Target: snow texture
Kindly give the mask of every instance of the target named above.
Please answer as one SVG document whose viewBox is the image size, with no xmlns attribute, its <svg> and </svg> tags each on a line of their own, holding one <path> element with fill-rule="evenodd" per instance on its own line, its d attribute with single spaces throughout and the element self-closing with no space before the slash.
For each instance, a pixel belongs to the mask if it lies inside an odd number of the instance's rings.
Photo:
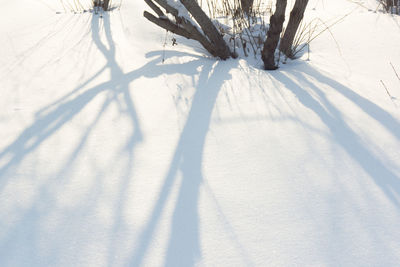
<svg viewBox="0 0 400 267">
<path fill-rule="evenodd" d="M 123 1 L 121 8 L 101 15 L 65 13 L 59 1 L 47 0 L 3 1 L 0 29 L 0 130 L 0 266 L 325 266 L 398 266 L 400 259 L 400 83 L 391 65 L 400 73 L 400 17 L 376 11 L 376 1 L 310 1 L 305 20 L 317 17 L 327 22 L 351 14 L 331 28 L 332 35 L 327 31 L 311 43 L 309 58 L 306 50 L 298 60 L 282 63 L 277 71 L 267 72 L 261 69 L 261 60 L 252 57 L 221 61 L 211 58 L 198 43 L 177 37 L 178 46 L 172 46 L 171 37 L 164 31 L 144 19 L 141 14 L 147 8 L 144 1 Z"/>
</svg>

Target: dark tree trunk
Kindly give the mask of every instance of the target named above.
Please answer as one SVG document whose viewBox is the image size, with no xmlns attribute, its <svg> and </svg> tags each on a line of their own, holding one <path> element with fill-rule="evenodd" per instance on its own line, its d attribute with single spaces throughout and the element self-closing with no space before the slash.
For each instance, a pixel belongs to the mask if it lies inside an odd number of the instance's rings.
<svg viewBox="0 0 400 267">
<path fill-rule="evenodd" d="M 244 13 L 248 15 L 250 14 L 254 1 L 255 0 L 241 0 L 241 6 L 242 8 Z"/>
<path fill-rule="evenodd" d="M 183 17 L 179 16 L 179 11 L 165 0 L 144 0 L 158 16 L 157 17 L 145 11 L 144 15 L 148 20 L 165 29 L 179 35 L 186 37 L 186 38 L 195 40 L 201 43 L 204 48 L 211 54 L 224 60 L 234 56 L 231 52 L 227 44 L 218 30 L 214 25 L 210 19 L 204 12 L 195 0 L 179 0 L 196 21 L 202 30 L 202 32 L 195 26 L 194 22 Z M 171 14 L 175 17 L 175 21 L 170 20 L 161 9 L 162 7 L 166 12 Z"/>
<path fill-rule="evenodd" d="M 391 0 L 386 0 L 386 10 L 387 12 L 391 11 L 392 8 L 394 3 L 393 2 L 395 1 Z"/>
<path fill-rule="evenodd" d="M 205 34 L 210 40 L 213 45 L 215 46 L 217 53 L 221 59 L 226 59 L 231 56 L 231 52 L 229 48 L 224 40 L 222 36 L 210 19 L 195 0 L 180 0 L 180 1 L 197 22 Z"/>
<path fill-rule="evenodd" d="M 274 58 L 275 51 L 279 41 L 280 35 L 282 31 L 283 25 L 285 18 L 285 12 L 287 4 L 287 0 L 277 0 L 276 5 L 276 9 L 273 15 L 271 16 L 269 29 L 267 33 L 267 38 L 264 44 L 264 47 L 262 53 L 262 59 L 264 63 L 264 68 L 267 70 L 273 70 L 277 69 L 275 62 L 275 56 Z"/>
<path fill-rule="evenodd" d="M 296 0 L 295 4 L 290 14 L 290 16 L 289 21 L 282 39 L 280 43 L 280 51 L 282 51 L 287 57 L 292 58 L 294 57 L 292 47 L 295 36 L 298 29 L 301 21 L 302 21 L 304 14 L 306 8 L 308 3 L 308 0 Z"/>
<path fill-rule="evenodd" d="M 110 0 L 104 0 L 103 3 L 103 9 L 104 11 L 108 11 L 109 8 Z"/>
</svg>

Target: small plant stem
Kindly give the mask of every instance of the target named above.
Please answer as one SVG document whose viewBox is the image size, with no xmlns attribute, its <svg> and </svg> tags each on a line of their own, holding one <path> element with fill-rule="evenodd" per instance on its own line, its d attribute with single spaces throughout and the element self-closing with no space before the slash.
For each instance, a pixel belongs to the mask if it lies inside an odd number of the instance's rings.
<svg viewBox="0 0 400 267">
<path fill-rule="evenodd" d="M 394 105 L 395 105 L 396 108 L 397 106 L 393 100 L 393 98 L 389 92 L 388 88 L 387 87 L 383 81 L 384 80 L 380 80 L 381 84 L 382 84 L 386 91 L 386 92 Z"/>
<path fill-rule="evenodd" d="M 400 78 L 399 75 L 396 70 L 392 63 L 390 61 L 390 64 L 398 79 L 400 82 Z"/>
</svg>

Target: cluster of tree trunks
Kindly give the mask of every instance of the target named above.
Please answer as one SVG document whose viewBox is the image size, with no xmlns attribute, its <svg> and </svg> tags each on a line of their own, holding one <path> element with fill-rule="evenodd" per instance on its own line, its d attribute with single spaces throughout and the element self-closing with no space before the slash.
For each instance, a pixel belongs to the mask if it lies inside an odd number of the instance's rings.
<svg viewBox="0 0 400 267">
<path fill-rule="evenodd" d="M 300 23 L 303 19 L 305 10 L 308 3 L 308 0 L 297 0 L 290 14 L 290 17 L 285 31 L 283 36 L 281 40 L 279 49 L 288 57 L 291 58 L 295 55 L 293 55 L 292 47 L 293 43 L 296 33 L 298 30 Z"/>
<path fill-rule="evenodd" d="M 159 26 L 178 35 L 198 41 L 211 55 L 218 57 L 224 60 L 235 56 L 231 51 L 220 32 L 198 4 L 196 0 L 179 0 L 180 2 L 190 14 L 192 18 L 182 16 L 176 8 L 166 0 L 144 0 L 156 14 L 156 16 L 146 11 L 144 13 L 144 17 Z M 287 4 L 287 0 L 277 0 L 275 12 L 270 19 L 270 25 L 262 53 L 262 58 L 265 70 L 273 70 L 278 68 L 275 62 L 275 52 L 281 36 L 285 19 L 285 13 Z M 289 21 L 279 47 L 280 51 L 288 57 L 293 58 L 293 53 L 292 48 L 294 39 L 300 23 L 303 18 L 306 7 L 309 0 L 296 0 L 295 4 L 290 14 Z M 254 0 L 240 0 L 243 12 L 250 15 Z M 172 19 L 165 14 L 172 14 Z"/>
<path fill-rule="evenodd" d="M 278 68 L 275 62 L 275 51 L 277 47 L 283 27 L 283 24 L 285 20 L 285 13 L 287 2 L 287 0 L 277 0 L 276 4 L 276 8 L 274 13 L 270 19 L 270 27 L 267 34 L 267 38 L 265 42 L 264 47 L 262 54 L 262 58 L 264 63 L 264 68 L 267 70 L 273 70 Z M 287 25 L 286 29 L 280 42 L 279 49 L 286 56 L 293 59 L 293 43 L 296 33 L 303 18 L 306 7 L 308 3 L 308 0 L 296 0 L 296 1 L 290 15 L 289 21 Z"/>
<path fill-rule="evenodd" d="M 110 4 L 110 0 L 93 0 L 93 5 L 96 9 L 96 7 L 101 7 L 104 11 L 108 11 L 109 9 Z"/>
<path fill-rule="evenodd" d="M 400 14 L 400 1 L 398 0 L 381 0 L 381 4 L 382 2 L 387 12 L 392 13 Z"/>
</svg>

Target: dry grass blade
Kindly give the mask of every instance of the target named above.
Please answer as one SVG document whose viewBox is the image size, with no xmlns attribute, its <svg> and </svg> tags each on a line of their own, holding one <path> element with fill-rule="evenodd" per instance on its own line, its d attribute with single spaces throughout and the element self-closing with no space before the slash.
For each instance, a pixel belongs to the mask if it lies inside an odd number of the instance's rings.
<svg viewBox="0 0 400 267">
<path fill-rule="evenodd" d="M 333 34 L 331 28 L 342 21 L 348 16 L 355 11 L 358 7 L 348 13 L 344 15 L 338 19 L 329 24 L 328 24 L 319 18 L 312 19 L 307 25 L 302 22 L 296 35 L 295 39 L 293 43 L 292 50 L 293 57 L 295 58 L 298 53 L 303 50 L 306 46 L 309 47 L 309 44 L 327 30 L 335 42 L 335 44 L 341 56 L 342 54 L 339 44 Z M 317 32 L 317 29 L 323 25 L 323 29 Z"/>
<path fill-rule="evenodd" d="M 400 78 L 399 75 L 396 70 L 392 63 L 390 62 L 389 62 L 398 79 L 400 82 Z"/>
<path fill-rule="evenodd" d="M 397 109 L 397 106 L 395 102 L 394 101 L 395 98 L 391 95 L 387 87 L 383 81 L 384 80 L 380 80 L 381 83 L 386 91 L 387 94 L 392 102 L 395 106 Z"/>
</svg>

